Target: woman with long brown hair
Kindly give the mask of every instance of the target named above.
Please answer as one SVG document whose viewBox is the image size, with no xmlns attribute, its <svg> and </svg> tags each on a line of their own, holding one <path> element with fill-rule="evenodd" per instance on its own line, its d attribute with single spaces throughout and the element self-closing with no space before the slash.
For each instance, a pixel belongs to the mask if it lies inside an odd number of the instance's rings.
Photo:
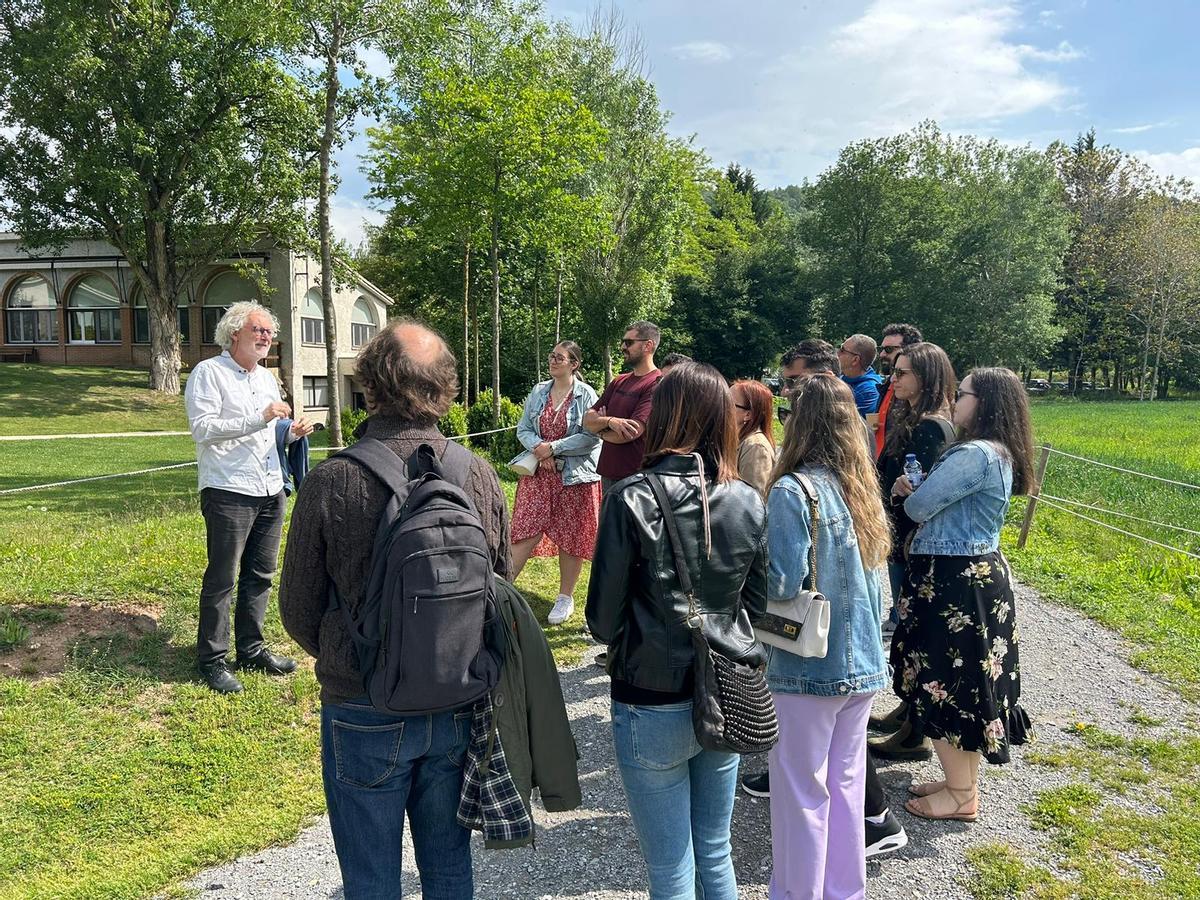
<svg viewBox="0 0 1200 900">
<path fill-rule="evenodd" d="M 706 900 L 736 900 L 737 891 L 730 851 L 730 824 L 736 787 L 738 755 L 702 749 L 696 740 L 692 719 L 694 651 L 686 621 L 694 603 L 710 647 L 728 658 L 756 666 L 766 661 L 749 621 L 766 611 L 765 507 L 759 493 L 737 477 L 737 434 L 732 396 L 722 376 L 711 366 L 688 362 L 674 367 L 659 383 L 646 430 L 646 454 L 641 471 L 616 483 L 605 497 L 587 597 L 587 623 L 595 639 L 607 645 L 615 751 L 628 803 L 648 871 L 650 900 L 694 900 L 699 882 Z M 677 525 L 691 581 L 698 589 L 691 598 L 683 591 L 656 490 L 661 490 Z"/>
<path fill-rule="evenodd" d="M 823 657 L 804 657 L 770 646 L 767 674 L 779 718 L 780 741 L 769 755 L 773 859 L 771 897 L 864 897 L 866 878 L 866 831 L 863 815 L 867 777 L 866 730 L 873 696 L 887 683 L 887 666 L 881 641 L 879 569 L 890 554 L 891 538 L 877 477 L 853 395 L 843 381 L 817 375 L 803 379 L 796 389 L 768 499 L 769 598 L 791 600 L 806 588 L 824 593 L 830 608 L 827 651 Z M 809 569 L 814 528 L 816 570 Z"/>
<path fill-rule="evenodd" d="M 769 476 L 775 460 L 775 444 L 773 435 L 774 399 L 770 389 L 762 382 L 751 380 L 738 380 L 731 387 L 735 411 L 735 420 L 738 426 L 738 467 L 739 477 L 754 487 L 765 496 L 767 490 Z"/>
<path fill-rule="evenodd" d="M 981 755 L 995 765 L 1009 762 L 1009 746 L 1026 742 L 1032 725 L 1019 703 L 1020 679 L 1015 606 L 1007 562 L 999 550 L 999 537 L 1012 494 L 1028 493 L 1033 487 L 1032 436 L 1026 393 L 1016 374 L 1004 368 L 973 369 L 958 389 L 953 419 L 963 437 L 946 451 L 915 491 L 906 477 L 899 478 L 895 490 L 906 498 L 904 510 L 918 526 L 913 538 L 891 651 L 894 691 L 909 704 L 908 715 L 931 737 L 945 776 L 943 780 L 914 786 L 906 809 L 923 818 L 974 821 L 978 813 L 978 774 Z"/>
<path fill-rule="evenodd" d="M 907 456 L 913 455 L 923 471 L 928 473 L 945 448 L 955 437 L 952 421 L 953 398 L 957 383 L 953 367 L 946 353 L 934 343 L 918 343 L 902 349 L 893 362 L 892 386 L 893 395 L 883 448 L 876 462 L 886 509 L 892 523 L 894 540 L 888 568 L 893 603 L 888 620 L 892 629 L 898 620 L 897 601 L 904 574 L 907 541 L 917 526 L 903 511 L 903 498 L 891 491 L 897 480 L 903 474 Z M 903 715 L 905 707 L 901 704 L 889 714 L 871 722 L 873 726 L 893 733 L 886 738 L 871 742 L 871 750 L 878 756 L 890 759 L 929 759 L 933 748 Z"/>
</svg>

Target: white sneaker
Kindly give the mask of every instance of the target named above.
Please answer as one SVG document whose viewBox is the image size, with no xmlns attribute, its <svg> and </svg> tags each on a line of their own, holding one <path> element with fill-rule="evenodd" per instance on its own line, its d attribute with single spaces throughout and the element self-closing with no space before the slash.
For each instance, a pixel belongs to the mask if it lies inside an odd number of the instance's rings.
<svg viewBox="0 0 1200 900">
<path fill-rule="evenodd" d="M 572 615 L 574 608 L 574 602 L 573 597 L 564 594 L 560 594 L 556 599 L 554 606 L 548 616 L 548 623 L 552 625 L 558 625 L 562 623 Z"/>
</svg>

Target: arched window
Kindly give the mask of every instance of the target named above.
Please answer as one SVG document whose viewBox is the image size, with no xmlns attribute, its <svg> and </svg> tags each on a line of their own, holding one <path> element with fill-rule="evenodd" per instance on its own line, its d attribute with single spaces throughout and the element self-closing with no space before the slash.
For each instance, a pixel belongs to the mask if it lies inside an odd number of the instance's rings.
<svg viewBox="0 0 1200 900">
<path fill-rule="evenodd" d="M 306 293 L 302 307 L 301 320 L 302 344 L 324 345 L 325 339 L 323 312 L 321 293 L 318 289 L 313 288 Z"/>
<path fill-rule="evenodd" d="M 226 271 L 212 279 L 206 288 L 203 303 L 203 339 L 205 343 L 214 343 L 216 326 L 223 314 L 233 303 L 248 300 L 259 301 L 259 292 L 257 286 L 251 281 L 234 271 Z"/>
<path fill-rule="evenodd" d="M 150 342 L 148 319 L 148 311 L 144 293 L 138 288 L 134 295 L 133 303 L 134 319 L 134 342 L 145 344 Z M 190 318 L 188 306 L 188 299 L 186 291 L 181 291 L 178 297 L 178 330 L 183 344 L 190 343 Z"/>
<path fill-rule="evenodd" d="M 371 303 L 365 297 L 359 297 L 353 307 L 351 327 L 352 348 L 359 348 L 369 341 L 379 328 Z"/>
<path fill-rule="evenodd" d="M 9 343 L 56 343 L 58 339 L 57 328 L 58 318 L 56 293 L 49 282 L 37 275 L 29 275 L 20 279 L 9 292 L 7 304 L 7 339 Z"/>
<path fill-rule="evenodd" d="M 69 342 L 77 344 L 110 343 L 121 343 L 120 301 L 114 283 L 102 274 L 88 274 L 75 283 L 68 296 L 68 330 Z"/>
</svg>

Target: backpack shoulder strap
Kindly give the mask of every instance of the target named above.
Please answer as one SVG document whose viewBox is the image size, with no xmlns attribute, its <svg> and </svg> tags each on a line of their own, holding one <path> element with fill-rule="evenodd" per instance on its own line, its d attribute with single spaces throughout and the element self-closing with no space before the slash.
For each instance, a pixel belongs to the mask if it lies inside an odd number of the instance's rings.
<svg viewBox="0 0 1200 900">
<path fill-rule="evenodd" d="M 361 465 L 386 484 L 393 494 L 400 495 L 408 484 L 407 468 L 404 461 L 396 454 L 375 438 L 363 438 L 336 454 L 340 457 L 345 457 L 353 460 Z"/>
<path fill-rule="evenodd" d="M 445 480 L 449 481 L 466 491 L 469 485 L 475 458 L 473 454 L 459 443 L 453 440 L 448 440 L 440 461 L 443 469 Z"/>
<path fill-rule="evenodd" d="M 942 431 L 944 442 L 947 447 L 955 442 L 957 435 L 953 423 L 941 416 L 931 416 L 930 418 L 939 425 Z"/>
</svg>

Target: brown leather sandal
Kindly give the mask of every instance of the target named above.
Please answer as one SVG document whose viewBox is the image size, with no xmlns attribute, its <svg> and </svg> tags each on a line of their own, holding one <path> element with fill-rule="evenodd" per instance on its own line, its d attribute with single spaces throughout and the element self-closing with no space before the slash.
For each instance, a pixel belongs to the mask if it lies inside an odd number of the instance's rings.
<svg viewBox="0 0 1200 900">
<path fill-rule="evenodd" d="M 908 788 L 908 793 L 914 797 L 925 797 L 944 789 L 945 787 L 945 781 L 939 781 L 920 783 L 911 783 Z"/>
<path fill-rule="evenodd" d="M 959 796 L 963 794 L 967 794 L 967 799 L 958 803 L 954 812 L 939 815 L 932 813 L 927 797 L 914 797 L 906 802 L 905 808 L 911 815 L 930 820 L 951 820 L 969 822 L 975 822 L 978 817 L 978 810 L 970 813 L 963 812 L 963 809 L 972 803 L 978 801 L 978 790 L 974 787 L 966 789 L 955 789 L 947 786 L 943 789 L 949 793 L 952 799 L 957 801 Z"/>
</svg>

